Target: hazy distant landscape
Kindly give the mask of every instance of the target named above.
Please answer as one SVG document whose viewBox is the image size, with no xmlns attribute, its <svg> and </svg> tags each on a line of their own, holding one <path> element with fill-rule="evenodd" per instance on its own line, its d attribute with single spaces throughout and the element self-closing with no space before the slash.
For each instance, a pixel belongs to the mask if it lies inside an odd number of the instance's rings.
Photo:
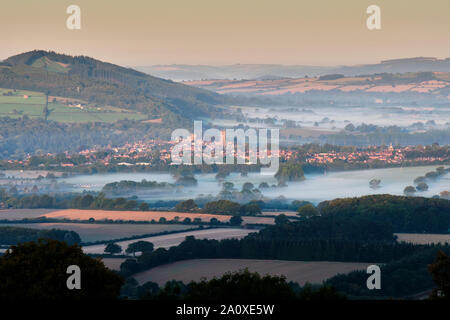
<svg viewBox="0 0 450 320">
<path fill-rule="evenodd" d="M 420 58 L 393 60 L 371 65 L 331 67 L 264 65 L 208 66 L 168 66 L 140 67 L 138 71 L 86 57 L 78 57 L 43 51 L 32 51 L 5 59 L 0 66 L 0 251 L 5 253 L 9 246 L 48 238 L 68 244 L 81 244 L 80 254 L 104 258 L 105 265 L 127 280 L 121 288 L 121 297 L 133 299 L 161 294 L 167 281 L 176 280 L 182 293 L 189 282 L 222 277 L 233 271 L 238 278 L 245 275 L 244 268 L 262 275 L 285 275 L 291 289 L 307 293 L 307 283 L 313 283 L 316 288 L 332 286 L 331 296 L 342 294 L 352 298 L 405 298 L 432 289 L 433 283 L 427 269 L 439 251 L 449 253 L 450 233 L 450 148 L 450 70 L 448 59 Z M 278 129 L 280 133 L 279 169 L 271 175 L 263 175 L 261 163 L 197 165 L 172 165 L 171 151 L 175 144 L 170 133 L 180 127 L 192 129 L 193 120 L 203 120 L 205 128 L 230 129 Z M 369 292 L 360 278 L 368 264 L 382 265 L 384 277 L 392 280 L 379 295 Z M 398 273 L 405 268 L 411 270 L 407 278 L 416 284 L 410 288 L 404 286 L 405 276 Z"/>
</svg>

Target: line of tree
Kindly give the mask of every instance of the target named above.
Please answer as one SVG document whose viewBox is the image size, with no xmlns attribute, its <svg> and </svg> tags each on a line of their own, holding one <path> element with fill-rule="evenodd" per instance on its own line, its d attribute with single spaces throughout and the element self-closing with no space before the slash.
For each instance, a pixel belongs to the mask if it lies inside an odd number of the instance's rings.
<svg viewBox="0 0 450 320">
<path fill-rule="evenodd" d="M 242 205 L 236 202 L 228 200 L 223 200 L 211 201 L 206 203 L 203 208 L 199 208 L 198 204 L 192 199 L 179 202 L 175 207 L 175 211 L 180 212 L 192 212 L 212 214 L 218 214 L 238 216 L 253 216 L 258 215 L 262 213 L 261 208 L 259 202 L 253 201 Z"/>
<path fill-rule="evenodd" d="M 106 194 L 132 194 L 140 191 L 151 190 L 164 190 L 171 189 L 175 187 L 174 185 L 166 182 L 148 181 L 144 179 L 140 182 L 124 180 L 118 182 L 114 182 L 106 184 L 101 190 Z"/>
<path fill-rule="evenodd" d="M 288 282 L 284 276 L 265 275 L 263 276 L 245 269 L 240 271 L 227 273 L 217 278 L 209 280 L 193 281 L 187 284 L 174 280 L 167 282 L 164 286 L 160 287 L 157 283 L 151 282 L 147 282 L 140 286 L 133 277 L 127 278 L 121 290 L 121 296 L 130 299 L 135 299 L 163 301 L 172 300 L 217 302 L 232 301 L 238 302 L 249 301 L 262 300 L 282 302 L 291 302 L 297 300 L 309 301 L 320 300 L 345 300 L 345 296 L 339 293 L 331 287 L 327 286 L 316 286 L 306 285 L 302 287 L 295 283 Z"/>
<path fill-rule="evenodd" d="M 266 259 L 300 261 L 331 261 L 354 262 L 375 262 L 386 263 L 420 251 L 433 246 L 427 245 L 415 245 L 407 243 L 387 242 L 368 242 L 345 240 L 299 240 L 295 241 L 281 240 L 264 240 L 247 237 L 241 240 L 235 239 L 213 240 L 199 239 L 189 236 L 180 245 L 167 249 L 159 248 L 149 253 L 144 253 L 136 259 L 127 259 L 121 265 L 120 269 L 122 274 L 126 276 L 158 266 L 182 260 L 195 259 Z"/>
</svg>

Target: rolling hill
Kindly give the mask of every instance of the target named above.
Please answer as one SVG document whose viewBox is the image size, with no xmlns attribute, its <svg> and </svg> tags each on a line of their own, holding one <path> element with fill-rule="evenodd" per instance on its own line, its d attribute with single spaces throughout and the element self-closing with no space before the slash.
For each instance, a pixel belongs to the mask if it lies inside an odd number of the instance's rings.
<svg viewBox="0 0 450 320">
<path fill-rule="evenodd" d="M 183 82 L 189 85 L 214 91 L 223 94 L 240 94 L 258 96 L 278 96 L 288 94 L 302 94 L 310 92 L 315 92 L 321 94 L 327 92 L 331 92 L 337 94 L 377 94 L 396 93 L 403 94 L 407 93 L 414 94 L 427 94 L 441 98 L 444 102 L 450 99 L 450 73 L 446 72 L 411 72 L 396 74 L 385 73 L 366 76 L 345 77 L 343 74 L 330 74 L 317 77 L 250 80 L 212 80 L 190 81 Z"/>
<path fill-rule="evenodd" d="M 218 106 L 227 102 L 224 97 L 215 93 L 151 76 L 135 70 L 104 62 L 85 56 L 72 56 L 45 51 L 30 51 L 9 58 L 0 63 L 0 88 L 27 90 L 47 93 L 51 96 L 78 99 L 94 107 L 104 106 L 115 107 L 143 114 L 149 119 L 163 118 L 166 123 L 178 123 L 194 117 L 209 115 L 220 112 Z"/>
</svg>

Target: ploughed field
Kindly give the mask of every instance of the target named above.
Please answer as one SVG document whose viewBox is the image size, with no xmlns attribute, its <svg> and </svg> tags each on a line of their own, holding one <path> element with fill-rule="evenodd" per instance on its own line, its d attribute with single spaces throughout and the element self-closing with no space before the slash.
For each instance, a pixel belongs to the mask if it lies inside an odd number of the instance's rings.
<svg viewBox="0 0 450 320">
<path fill-rule="evenodd" d="M 338 274 L 345 274 L 355 270 L 365 270 L 370 264 L 366 263 L 330 262 L 312 262 L 294 261 L 239 259 L 194 259 L 182 261 L 160 266 L 135 274 L 134 277 L 140 284 L 150 281 L 155 282 L 162 285 L 171 280 L 178 280 L 188 284 L 191 281 L 198 281 L 203 278 L 210 279 L 214 277 L 219 277 L 225 273 L 237 271 L 247 268 L 252 272 L 257 272 L 261 275 L 269 274 L 272 275 L 285 275 L 288 281 L 293 281 L 303 285 L 307 282 L 312 283 L 320 283 L 325 280 Z M 106 263 L 113 266 L 113 262 Z"/>
</svg>

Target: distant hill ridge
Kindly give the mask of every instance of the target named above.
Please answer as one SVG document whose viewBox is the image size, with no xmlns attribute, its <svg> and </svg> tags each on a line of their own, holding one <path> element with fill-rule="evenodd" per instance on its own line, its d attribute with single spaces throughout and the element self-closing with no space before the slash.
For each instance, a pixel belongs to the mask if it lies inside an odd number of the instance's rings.
<svg viewBox="0 0 450 320">
<path fill-rule="evenodd" d="M 309 77 L 330 74 L 342 74 L 346 76 L 365 75 L 384 73 L 428 72 L 450 72 L 450 58 L 442 59 L 431 57 L 413 57 L 408 58 L 384 60 L 379 63 L 344 66 L 319 66 L 297 65 L 257 64 L 240 64 L 220 66 L 196 65 L 161 65 L 136 67 L 136 69 L 160 77 L 168 79 L 179 80 L 232 79 L 258 79 L 270 77 L 277 78 L 300 78 L 308 75 Z"/>
</svg>

